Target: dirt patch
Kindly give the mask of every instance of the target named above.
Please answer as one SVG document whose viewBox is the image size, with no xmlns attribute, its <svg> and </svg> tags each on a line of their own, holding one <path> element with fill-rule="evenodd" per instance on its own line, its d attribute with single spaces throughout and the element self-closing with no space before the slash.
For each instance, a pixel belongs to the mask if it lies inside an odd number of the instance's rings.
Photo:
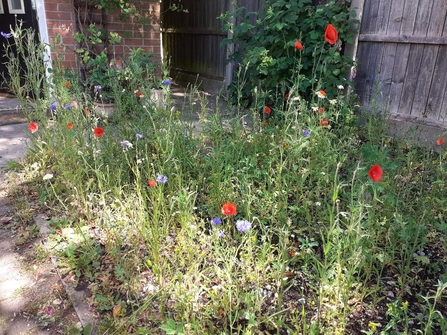
<svg viewBox="0 0 447 335">
<path fill-rule="evenodd" d="M 16 219 L 18 209 L 14 207 L 7 195 L 9 186 L 5 180 L 3 172 L 0 172 L 0 286 L 0 334 L 39 334 L 79 334 L 80 322 L 70 300 L 67 295 L 59 276 L 45 250 L 39 229 L 33 221 L 22 221 Z"/>
</svg>

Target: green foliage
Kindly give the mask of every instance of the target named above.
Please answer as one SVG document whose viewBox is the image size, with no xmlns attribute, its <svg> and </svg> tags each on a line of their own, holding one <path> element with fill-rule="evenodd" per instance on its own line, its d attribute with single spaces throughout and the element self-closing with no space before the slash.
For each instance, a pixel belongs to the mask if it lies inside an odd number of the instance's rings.
<svg viewBox="0 0 447 335">
<path fill-rule="evenodd" d="M 353 25 L 356 21 L 351 18 L 352 12 L 349 8 L 350 1 L 331 1 L 325 5 L 312 6 L 312 0 L 274 0 L 265 2 L 265 8 L 258 13 L 247 13 L 244 7 L 238 7 L 234 13 L 228 12 L 219 17 L 225 22 L 223 29 L 232 32 L 232 37 L 223 41 L 224 45 L 231 43 L 235 43 L 235 51 L 229 60 L 237 67 L 243 68 L 247 80 L 243 93 L 246 103 L 252 99 L 255 88 L 266 93 L 265 99 L 268 104 L 277 103 L 282 105 L 284 94 L 290 91 L 293 85 L 298 82 L 297 93 L 309 100 L 312 94 L 318 89 L 324 89 L 330 98 L 336 97 L 338 85 L 351 85 L 345 78 L 346 72 L 352 64 L 352 60 L 347 56 L 343 54 L 343 46 L 347 43 L 352 43 L 354 34 Z M 335 45 L 331 45 L 324 40 L 325 29 L 329 23 L 335 26 L 339 34 L 339 40 Z M 301 52 L 294 47 L 294 41 L 300 41 L 304 48 Z M 236 87 L 232 85 L 229 90 L 235 94 Z M 235 19 L 240 24 L 234 24 Z"/>
<path fill-rule="evenodd" d="M 101 318 L 99 333 L 116 334 L 151 334 L 155 329 L 173 334 L 230 334 L 289 333 L 293 334 L 410 333 L 436 334 L 445 332 L 446 250 L 446 153 L 410 145 L 387 135 L 386 120 L 373 114 L 364 125 L 357 125 L 353 107 L 338 91 L 336 102 L 324 98 L 292 99 L 273 110 L 276 115 L 263 120 L 258 113 L 268 91 L 254 91 L 254 107 L 242 114 L 217 108 L 208 114 L 206 96 L 194 89 L 180 112 L 173 107 L 169 88 L 165 90 L 166 100 L 159 106 L 147 94 L 138 101 L 133 93 L 122 116 L 112 120 L 84 113 L 78 81 L 71 88 L 60 85 L 66 78 L 55 77 L 56 70 L 49 85 L 59 107 L 76 100 L 70 109 L 56 108 L 56 116 L 47 114 L 49 101 L 44 99 L 37 104 L 33 120 L 38 124 L 27 159 L 21 166 L 28 179 L 20 187 L 33 184 L 37 191 L 19 194 L 41 195 L 41 206 L 62 218 L 49 221 L 53 232 L 48 242 L 49 250 L 57 256 L 62 272 L 72 272 L 77 279 L 88 282 L 91 293 L 88 302 Z M 154 84 L 145 78 L 153 71 L 145 66 L 150 56 L 136 52 L 129 54 L 129 85 L 141 85 L 142 93 L 147 93 Z M 375 182 L 367 174 L 373 164 L 381 164 L 383 177 Z M 224 202 L 233 202 L 238 209 L 234 216 L 223 216 L 221 207 Z M 236 224 L 241 220 L 251 222 L 251 229 L 242 233 Z M 28 209 L 21 216 L 23 227 L 34 211 Z M 19 232 L 24 239 L 35 234 L 33 228 Z M 104 134 L 97 138 L 91 130 L 103 126 Z"/>
</svg>

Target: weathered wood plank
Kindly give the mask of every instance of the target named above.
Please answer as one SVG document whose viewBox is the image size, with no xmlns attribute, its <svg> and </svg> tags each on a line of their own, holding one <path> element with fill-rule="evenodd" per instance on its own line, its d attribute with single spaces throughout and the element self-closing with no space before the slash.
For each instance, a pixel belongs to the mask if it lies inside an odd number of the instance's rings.
<svg viewBox="0 0 447 335">
<path fill-rule="evenodd" d="M 447 1 L 443 0 L 432 0 L 433 4 L 431 6 L 432 12 L 431 10 L 431 15 L 428 28 L 427 36 L 441 37 L 442 35 L 443 29 L 445 25 L 447 17 L 446 12 L 447 14 Z"/>
<path fill-rule="evenodd" d="M 414 95 L 414 98 L 410 114 L 413 116 L 426 118 L 429 117 L 433 117 L 432 113 L 427 107 L 427 101 L 430 89 L 433 73 L 435 66 L 437 56 L 437 52 L 438 46 L 428 45 L 430 46 L 424 46 L 422 52 L 423 54 L 420 68 L 416 83 L 417 83 Z"/>
<path fill-rule="evenodd" d="M 361 43 L 358 47 L 357 54 L 357 58 L 365 61 L 358 62 L 356 70 L 356 74 L 354 78 L 354 83 L 355 91 L 359 96 L 361 105 L 367 104 L 368 96 L 366 89 L 366 82 L 368 63 L 368 57 L 370 53 L 370 50 L 372 43 Z"/>
<path fill-rule="evenodd" d="M 391 79 L 389 98 L 390 96 L 389 111 L 391 114 L 398 113 L 405 113 L 402 111 L 400 111 L 399 107 L 404 87 L 405 77 L 406 73 L 406 69 L 408 62 L 410 51 L 410 45 L 406 44 L 401 44 L 396 46 L 396 59 L 394 63 L 392 81 Z"/>
<path fill-rule="evenodd" d="M 373 33 L 377 34 L 382 35 L 386 34 L 390 15 L 392 2 L 387 0 L 381 0 L 379 3 L 378 13 L 377 17 L 376 26 Z"/>
<path fill-rule="evenodd" d="M 365 102 L 369 102 L 373 99 L 381 99 L 377 92 L 378 76 L 382 54 L 383 45 L 380 43 L 363 43 L 362 46 L 364 50 L 364 54 L 369 56 L 365 59 L 368 59 L 367 65 L 363 62 L 366 66 L 361 66 L 359 73 L 361 79 L 365 79 L 358 85 L 362 85 L 364 95 L 362 100 Z"/>
<path fill-rule="evenodd" d="M 399 109 L 401 112 L 411 114 L 413 101 L 415 96 L 417 93 L 416 89 L 418 78 L 420 74 L 420 68 L 421 68 L 424 49 L 424 45 L 411 45 L 409 57 L 407 65 L 405 79 L 401 96 L 401 101 L 399 105 Z"/>
<path fill-rule="evenodd" d="M 416 94 L 411 114 L 417 116 L 437 120 L 438 116 L 440 112 L 446 84 L 445 76 L 439 76 L 438 71 L 444 72 L 446 68 L 443 59 L 445 54 L 439 52 L 441 46 L 434 45 L 425 47 L 424 57 L 422 61 L 423 67 L 423 74 L 419 77 L 417 91 L 420 94 Z M 441 37 L 446 18 L 447 4 L 444 0 L 434 0 L 429 7 L 431 11 L 426 33 L 428 37 Z M 440 68 L 439 64 L 445 66 Z"/>
<path fill-rule="evenodd" d="M 359 34 L 359 41 L 364 42 L 377 42 L 394 43 L 417 44 L 428 44 L 443 45 L 447 45 L 447 37 L 423 36 L 401 35 L 389 35 L 367 34 Z"/>
<path fill-rule="evenodd" d="M 414 27 L 418 9 L 419 0 L 406 0 L 404 4 L 404 9 L 402 18 L 401 29 L 400 34 L 405 35 L 412 35 L 414 30 Z"/>
<path fill-rule="evenodd" d="M 417 10 L 417 14 L 415 20 L 414 28 L 413 33 L 414 36 L 420 36 L 424 37 L 427 36 L 428 26 L 429 28 L 430 23 L 430 19 L 431 13 L 433 6 L 433 0 L 419 0 L 419 2 Z"/>
<path fill-rule="evenodd" d="M 227 36 L 227 33 L 220 30 L 197 29 L 193 29 L 187 28 L 189 29 L 182 28 L 176 29 L 178 28 L 163 28 L 160 30 L 164 33 L 168 34 L 183 33 L 181 34 L 199 35 L 210 35 Z"/>
<path fill-rule="evenodd" d="M 390 93 L 391 86 L 393 79 L 393 75 L 396 58 L 397 44 L 395 43 L 386 43 L 384 47 L 381 64 L 379 80 L 379 92 L 381 92 L 383 109 L 387 111 L 393 99 L 399 99 L 400 97 L 391 96 Z M 403 8 L 402 3 L 394 1 L 389 9 L 388 21 L 386 24 L 386 31 L 382 35 L 391 35 L 400 30 L 402 20 Z"/>
<path fill-rule="evenodd" d="M 440 76 L 441 84 L 438 86 L 432 85 L 432 91 L 438 90 L 439 94 L 442 95 L 442 100 L 440 97 L 436 97 L 438 102 L 440 100 L 440 107 L 437 119 L 439 121 L 447 121 L 447 88 L 445 74 L 447 66 L 447 46 L 440 46 L 438 61 L 437 66 L 435 69 L 436 80 L 438 75 Z M 442 35 L 447 37 L 447 25 L 444 24 Z M 445 21 L 447 24 L 447 17 Z M 433 93 L 432 96 L 436 96 Z M 430 100 L 428 104 L 430 106 Z M 441 76 L 444 74 L 444 77 Z M 444 89 L 441 88 L 444 87 Z"/>
<path fill-rule="evenodd" d="M 371 22 L 373 21 L 373 15 L 374 11 L 377 11 L 377 6 L 375 10 L 374 7 L 373 6 L 374 2 L 366 0 L 364 4 L 364 9 L 363 13 L 364 13 L 362 18 L 360 30 L 363 33 L 370 33 L 374 32 L 372 27 L 375 27 L 375 23 Z"/>
</svg>

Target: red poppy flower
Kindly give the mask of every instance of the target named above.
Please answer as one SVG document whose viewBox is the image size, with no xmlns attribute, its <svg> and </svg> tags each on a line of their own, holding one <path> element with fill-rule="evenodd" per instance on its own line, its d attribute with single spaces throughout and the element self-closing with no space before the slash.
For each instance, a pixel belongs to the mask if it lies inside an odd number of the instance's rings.
<svg viewBox="0 0 447 335">
<path fill-rule="evenodd" d="M 99 138 L 99 137 L 103 136 L 104 132 L 104 129 L 101 127 L 95 127 L 93 131 L 95 136 Z"/>
<path fill-rule="evenodd" d="M 321 126 L 325 127 L 329 125 L 329 121 L 326 119 L 324 118 L 320 120 L 320 126 Z"/>
<path fill-rule="evenodd" d="M 377 182 L 381 180 L 383 173 L 383 171 L 380 165 L 378 164 L 376 164 L 372 166 L 368 173 L 369 177 L 375 182 Z"/>
<path fill-rule="evenodd" d="M 28 128 L 31 133 L 34 133 L 38 131 L 38 124 L 34 122 L 29 122 Z"/>
<path fill-rule="evenodd" d="M 302 49 L 303 51 L 303 46 L 301 42 L 297 41 L 294 43 L 294 45 L 296 49 L 301 51 Z"/>
<path fill-rule="evenodd" d="M 439 146 L 443 144 L 444 144 L 445 141 L 444 138 L 439 138 L 436 142 L 437 145 Z"/>
<path fill-rule="evenodd" d="M 144 96 L 144 94 L 139 91 L 136 93 L 136 97 L 139 98 L 145 97 Z"/>
<path fill-rule="evenodd" d="M 74 127 L 73 123 L 68 123 L 67 126 L 68 130 L 74 129 L 72 128 Z"/>
<path fill-rule="evenodd" d="M 153 188 L 157 186 L 157 182 L 155 180 L 151 179 L 152 180 L 148 180 L 148 185 Z"/>
<path fill-rule="evenodd" d="M 335 44 L 338 39 L 338 33 L 336 29 L 332 24 L 328 24 L 325 33 L 325 39 L 328 43 L 332 45 Z"/>
<path fill-rule="evenodd" d="M 264 107 L 264 112 L 268 115 L 270 115 L 271 111 L 271 108 L 267 106 Z"/>
<path fill-rule="evenodd" d="M 61 82 L 62 85 L 68 89 L 69 89 L 73 86 L 72 85 L 69 81 L 65 81 Z"/>
<path fill-rule="evenodd" d="M 236 214 L 237 212 L 237 208 L 235 204 L 229 202 L 224 204 L 223 203 L 221 210 L 222 214 L 228 216 L 232 216 Z"/>
</svg>

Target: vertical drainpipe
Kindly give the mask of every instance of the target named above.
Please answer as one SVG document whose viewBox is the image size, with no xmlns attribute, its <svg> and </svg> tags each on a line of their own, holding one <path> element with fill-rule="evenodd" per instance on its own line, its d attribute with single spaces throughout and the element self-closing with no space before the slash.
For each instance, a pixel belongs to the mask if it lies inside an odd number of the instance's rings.
<svg viewBox="0 0 447 335">
<path fill-rule="evenodd" d="M 44 62 L 45 62 L 47 81 L 50 77 L 51 61 L 51 53 L 49 41 L 48 30 L 47 24 L 44 4 L 45 0 L 34 0 L 32 5 L 35 5 L 39 30 L 40 39 L 42 43 L 44 43 L 46 51 L 44 55 Z"/>
<path fill-rule="evenodd" d="M 160 52 L 161 62 L 163 63 L 165 60 L 165 56 L 163 46 L 163 29 L 162 25 L 163 25 L 162 15 L 163 11 L 163 7 L 162 0 L 160 0 L 159 3 L 159 20 L 160 38 Z"/>
<path fill-rule="evenodd" d="M 225 83 L 225 92 L 231 83 L 233 78 L 233 65 L 230 61 L 226 66 Z M 230 43 L 232 44 L 227 44 L 226 49 L 227 61 L 229 57 L 234 51 L 234 43 Z M 232 13 L 235 13 L 235 8 L 233 2 L 234 1 L 229 1 L 229 6 L 228 11 Z M 229 29 L 227 34 L 227 38 L 232 38 L 233 34 L 233 30 Z M 236 21 L 233 15 L 230 20 L 232 27 L 235 25 Z"/>
</svg>

